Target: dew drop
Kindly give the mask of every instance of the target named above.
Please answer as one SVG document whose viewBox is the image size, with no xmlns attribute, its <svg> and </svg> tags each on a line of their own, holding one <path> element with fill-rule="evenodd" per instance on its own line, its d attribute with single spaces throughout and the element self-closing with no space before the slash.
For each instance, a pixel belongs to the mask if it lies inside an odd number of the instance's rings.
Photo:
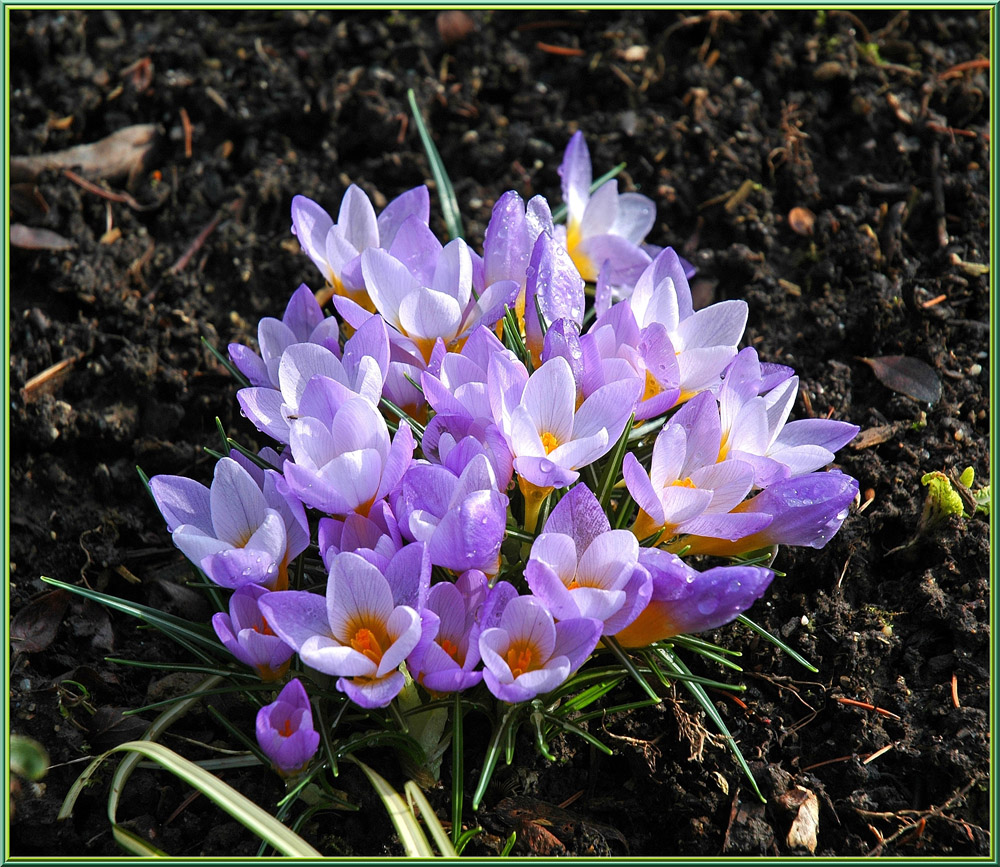
<svg viewBox="0 0 1000 867">
<path fill-rule="evenodd" d="M 700 600 L 697 604 L 697 610 L 703 615 L 707 616 L 712 614 L 719 608 L 719 601 L 712 597 L 707 597 Z"/>
<path fill-rule="evenodd" d="M 544 473 L 549 473 L 553 471 L 555 467 L 552 461 L 546 459 L 540 460 L 539 467 L 540 471 Z"/>
</svg>

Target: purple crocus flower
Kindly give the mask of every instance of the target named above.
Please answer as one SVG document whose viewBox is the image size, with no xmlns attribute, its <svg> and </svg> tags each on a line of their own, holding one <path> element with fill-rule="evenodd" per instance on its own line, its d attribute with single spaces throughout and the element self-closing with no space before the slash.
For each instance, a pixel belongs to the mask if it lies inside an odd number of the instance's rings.
<svg viewBox="0 0 1000 867">
<path fill-rule="evenodd" d="M 424 616 L 425 628 L 420 642 L 408 658 L 406 663 L 416 680 L 432 693 L 448 693 L 464 690 L 476 685 L 482 678 L 482 672 L 474 670 L 480 661 L 477 616 L 488 592 L 488 582 L 484 573 L 478 570 L 469 570 L 461 575 L 454 584 L 444 581 L 431 586 L 427 599 L 427 610 L 435 617 Z"/>
<path fill-rule="evenodd" d="M 543 531 L 534 541 L 525 571 L 525 578 L 531 591 L 559 621 L 579 617 L 588 617 L 602 621 L 603 634 L 614 634 L 634 619 L 649 601 L 651 589 L 649 573 L 638 563 L 639 547 L 636 537 L 628 530 L 611 530 L 607 517 L 593 493 L 584 484 L 578 484 L 564 496 L 550 514 Z"/>
<path fill-rule="evenodd" d="M 555 689 L 580 667 L 596 646 L 603 629 L 603 622 L 592 618 L 572 618 L 555 623 L 553 616 L 539 599 L 529 596 L 518 596 L 509 600 L 503 609 L 498 626 L 484 629 L 479 636 L 479 649 L 485 665 L 484 679 L 491 692 L 503 701 L 512 703 L 526 701 Z"/>
<path fill-rule="evenodd" d="M 288 540 L 285 521 L 278 510 L 270 506 L 263 492 L 249 472 L 229 457 L 218 460 L 211 488 L 184 477 L 164 475 L 155 476 L 150 481 L 151 492 L 165 519 L 177 547 L 213 581 L 221 586 L 234 589 L 247 584 L 261 584 L 271 589 L 282 589 L 287 586 Z"/>
<path fill-rule="evenodd" d="M 858 491 L 858 480 L 833 469 L 828 472 L 817 472 L 780 480 L 735 508 L 733 512 L 745 515 L 766 516 L 770 519 L 761 530 L 732 541 L 695 534 L 685 536 L 670 546 L 676 550 L 686 549 L 686 555 L 708 554 L 720 556 L 734 556 L 778 544 L 823 548 L 840 528 Z"/>
<path fill-rule="evenodd" d="M 643 548 L 639 558 L 652 577 L 652 595 L 649 602 L 636 619 L 614 636 L 625 647 L 642 647 L 680 634 L 706 631 L 726 624 L 748 609 L 766 590 L 775 575 L 770 569 L 750 566 L 722 566 L 699 572 L 671 553 L 653 548 Z"/>
<path fill-rule="evenodd" d="M 360 253 L 369 247 L 388 248 L 393 242 L 400 227 L 408 218 L 413 217 L 426 225 L 429 218 L 429 190 L 424 185 L 405 192 L 390 202 L 377 219 L 371 201 L 360 188 L 352 184 L 344 195 L 336 224 L 322 207 L 305 196 L 294 196 L 292 203 L 292 229 L 304 251 L 319 269 L 335 294 L 347 296 L 365 309 L 375 310 L 366 292 L 360 266 Z"/>
<path fill-rule="evenodd" d="M 261 609 L 275 633 L 295 650 L 305 665 L 338 678 L 336 687 L 358 705 L 366 708 L 385 707 L 402 689 L 406 681 L 398 667 L 416 646 L 421 636 L 421 615 L 413 606 L 397 602 L 396 589 L 379 569 L 357 553 L 343 552 L 333 559 L 327 585 L 326 600 L 312 592 L 290 591 L 269 594 L 260 600 Z M 406 587 L 405 592 L 414 597 L 413 587 Z"/>
<path fill-rule="evenodd" d="M 299 679 L 292 679 L 281 691 L 274 702 L 260 709 L 256 719 L 256 733 L 259 746 L 272 763 L 275 770 L 283 777 L 293 777 L 302 772 L 319 748 L 320 735 L 314 728 L 311 705 L 307 694 Z"/>
<path fill-rule="evenodd" d="M 493 325 L 502 314 L 505 305 L 513 305 L 519 285 L 512 281 L 499 281 L 489 286 L 477 297 L 473 292 L 473 253 L 462 239 L 454 239 L 436 253 L 425 244 L 414 243 L 415 252 L 399 259 L 397 247 L 405 234 L 414 224 L 412 217 L 401 229 L 395 243 L 389 251 L 371 248 L 362 253 L 361 262 L 366 286 L 376 309 L 396 333 L 392 339 L 418 362 L 430 366 L 434 349 L 439 340 L 445 347 L 456 348 L 478 324 Z M 338 308 L 349 322 L 360 314 L 342 303 Z"/>
<path fill-rule="evenodd" d="M 541 364 L 543 345 L 543 330 L 539 315 L 539 309 L 547 325 L 561 319 L 574 323 L 578 328 L 582 326 L 585 300 L 584 281 L 566 250 L 547 231 L 540 234 L 534 244 L 526 274 L 524 311 L 523 315 L 525 344 L 536 367 Z"/>
<path fill-rule="evenodd" d="M 735 539 L 760 530 L 768 519 L 763 513 L 745 514 L 736 509 L 753 487 L 754 472 L 751 464 L 730 458 L 719 461 L 720 433 L 719 413 L 715 398 L 711 393 L 703 392 L 684 405 L 662 429 L 654 442 L 651 464 L 648 475 L 632 453 L 624 455 L 622 471 L 627 488 L 640 509 L 632 532 L 641 540 L 663 528 L 665 539 L 678 533 L 693 532 L 708 536 Z"/>
<path fill-rule="evenodd" d="M 497 490 L 496 480 L 489 462 L 484 454 L 477 454 L 458 475 L 443 466 L 420 463 L 413 463 L 403 477 L 394 510 L 399 517 L 401 529 L 409 538 L 426 543 L 432 564 L 461 573 L 468 569 L 478 569 L 492 576 L 499 568 L 500 547 L 505 535 L 508 497 Z"/>
<path fill-rule="evenodd" d="M 515 191 L 509 191 L 500 196 L 494 206 L 490 221 L 485 230 L 483 249 L 483 287 L 502 281 L 515 281 L 520 289 L 513 307 L 522 328 L 524 327 L 525 305 L 525 292 L 529 264 L 536 241 L 542 232 L 553 233 L 554 227 L 548 202 L 541 196 L 535 196 L 526 204 Z"/>
<path fill-rule="evenodd" d="M 318 526 L 318 545 L 325 567 L 329 570 L 333 558 L 342 551 L 372 551 L 389 561 L 403 546 L 403 540 L 395 517 L 388 503 L 382 500 L 373 505 L 366 516 L 350 512 L 342 520 L 328 517 L 320 518 Z"/>
<path fill-rule="evenodd" d="M 642 385 L 635 379 L 609 383 L 598 389 L 576 409 L 576 384 L 569 363 L 558 355 L 546 362 L 531 375 L 518 396 L 516 382 L 507 382 L 496 363 L 491 362 L 489 388 L 496 420 L 514 457 L 514 465 L 529 511 L 524 522 L 529 532 L 534 528 L 531 512 L 536 516 L 541 502 L 553 488 L 569 486 L 579 478 L 578 469 L 605 455 L 621 434 L 633 410 Z"/>
<path fill-rule="evenodd" d="M 502 492 L 510 485 L 513 475 L 512 457 L 505 439 L 499 429 L 491 420 L 484 418 L 472 419 L 463 415 L 436 414 L 427 424 L 421 442 L 421 449 L 426 458 L 432 462 L 443 465 L 456 475 L 460 475 L 464 469 L 478 453 L 484 455 L 489 462 L 494 474 L 497 489 Z"/>
<path fill-rule="evenodd" d="M 582 375 L 578 379 L 584 395 L 588 395 L 598 386 L 617 379 L 638 378 L 642 384 L 643 390 L 635 410 L 636 420 L 640 421 L 664 414 L 677 403 L 680 393 L 680 373 L 675 349 L 664 327 L 656 322 L 643 329 L 639 328 L 627 302 L 615 305 L 595 321 L 586 334 L 579 338 L 582 367 Z M 572 346 L 572 337 L 562 339 Z M 547 344 L 551 340 L 546 333 Z"/>
<path fill-rule="evenodd" d="M 367 515 L 372 505 L 394 491 L 410 462 L 414 448 L 412 432 L 407 422 L 401 422 L 391 441 L 385 419 L 367 399 L 356 397 L 342 403 L 328 419 L 305 417 L 292 421 L 290 429 L 290 444 L 294 462 L 286 463 L 284 470 L 289 487 L 306 505 L 331 515 L 345 516 L 349 511 Z"/>
<path fill-rule="evenodd" d="M 728 367 L 719 394 L 722 442 L 720 459 L 729 455 L 750 463 L 755 468 L 755 485 L 765 488 L 775 480 L 792 475 L 800 475 L 818 470 L 833 460 L 835 451 L 850 441 L 860 431 L 858 426 L 834 419 L 807 419 L 786 423 L 798 390 L 798 376 L 777 376 L 778 383 L 766 390 L 764 381 L 766 374 L 753 347 L 748 347 L 740 352 Z"/>
<path fill-rule="evenodd" d="M 257 428 L 280 442 L 289 443 L 289 423 L 291 419 L 310 415 L 323 416 L 325 409 L 359 395 L 374 405 L 378 405 L 388 371 L 390 350 L 387 329 L 379 316 L 371 316 L 346 343 L 341 357 L 324 347 L 313 343 L 295 343 L 283 350 L 277 369 L 278 389 L 268 386 L 243 388 L 236 395 L 244 413 Z"/>
<path fill-rule="evenodd" d="M 637 281 L 628 303 L 636 322 L 644 331 L 657 325 L 662 327 L 676 356 L 680 394 L 677 402 L 683 402 L 705 389 L 717 390 L 720 374 L 737 352 L 736 348 L 743 335 L 748 315 L 748 306 L 744 300 L 723 301 L 695 311 L 684 265 L 673 249 L 668 247 L 662 251 L 644 271 Z"/>
<path fill-rule="evenodd" d="M 258 326 L 258 342 L 261 352 L 259 356 L 248 347 L 237 343 L 229 344 L 229 355 L 234 364 L 247 377 L 252 386 L 279 389 L 278 369 L 282 355 L 287 348 L 296 343 L 313 343 L 324 347 L 338 357 L 341 353 L 339 342 L 339 321 L 334 317 L 325 316 L 313 292 L 303 283 L 291 297 L 281 320 L 271 317 L 262 318 Z"/>
<path fill-rule="evenodd" d="M 559 169 L 562 183 L 562 194 L 567 207 L 565 245 L 583 278 L 591 282 L 595 281 L 604 262 L 610 262 L 610 282 L 631 285 L 652 259 L 642 246 L 643 240 L 655 222 L 656 208 L 652 200 L 638 193 L 618 193 L 617 179 L 610 179 L 591 195 L 592 167 L 589 153 L 582 131 L 572 136 Z"/>
<path fill-rule="evenodd" d="M 270 628 L 257 603 L 261 596 L 268 592 L 264 587 L 251 584 L 239 588 L 232 595 L 229 602 L 229 613 L 217 612 L 212 619 L 212 625 L 222 644 L 241 662 L 255 669 L 264 682 L 281 680 L 287 670 L 294 650 L 282 641 Z"/>
</svg>

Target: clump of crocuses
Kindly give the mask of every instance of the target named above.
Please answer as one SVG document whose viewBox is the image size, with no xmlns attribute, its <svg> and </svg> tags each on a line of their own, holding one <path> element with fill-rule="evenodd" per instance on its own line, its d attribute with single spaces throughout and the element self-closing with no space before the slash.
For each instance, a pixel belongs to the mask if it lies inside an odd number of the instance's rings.
<svg viewBox="0 0 1000 867">
<path fill-rule="evenodd" d="M 576 133 L 559 167 L 568 220 L 557 225 L 543 196 L 526 202 L 513 190 L 498 198 L 480 250 L 458 237 L 442 244 L 431 230 L 427 187 L 405 191 L 378 214 L 358 186 L 347 189 L 336 220 L 304 195 L 292 200 L 292 229 L 326 285 L 297 288 L 280 319 L 265 318 L 258 329 L 258 350 L 233 343 L 229 356 L 246 383 L 237 396 L 244 414 L 273 444 L 254 457 L 236 451 L 218 461 L 211 486 L 176 476 L 155 476 L 150 487 L 177 545 L 210 582 L 233 594 L 212 624 L 234 659 L 273 683 L 305 669 L 366 711 L 389 706 L 408 684 L 429 700 L 471 689 L 508 703 L 528 702 L 558 689 L 596 654 L 651 646 L 680 634 L 714 629 L 738 617 L 766 592 L 775 574 L 765 566 L 692 557 L 740 557 L 779 545 L 823 546 L 840 527 L 858 490 L 857 481 L 827 466 L 859 428 L 839 420 L 788 420 L 799 388 L 792 369 L 761 361 L 754 348 L 739 349 L 749 309 L 743 300 L 726 300 L 695 310 L 688 281 L 694 269 L 671 249 L 648 244 L 656 203 L 609 181 L 593 190 L 591 160 L 582 133 Z M 309 762 L 318 745 L 305 686 L 294 678 L 258 716 L 257 739 L 279 772 L 293 776 Z"/>
</svg>

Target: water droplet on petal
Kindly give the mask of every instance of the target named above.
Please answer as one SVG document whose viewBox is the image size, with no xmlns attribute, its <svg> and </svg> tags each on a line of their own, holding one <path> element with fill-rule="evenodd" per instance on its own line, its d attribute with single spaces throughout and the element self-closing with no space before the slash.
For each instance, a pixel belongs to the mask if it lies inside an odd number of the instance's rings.
<svg viewBox="0 0 1000 867">
<path fill-rule="evenodd" d="M 540 471 L 544 473 L 549 473 L 553 471 L 555 467 L 554 463 L 548 459 L 544 459 L 540 461 L 539 466 Z"/>
<path fill-rule="evenodd" d="M 712 614 L 719 608 L 719 601 L 712 597 L 705 597 L 697 602 L 697 610 L 703 615 L 707 616 Z"/>
</svg>

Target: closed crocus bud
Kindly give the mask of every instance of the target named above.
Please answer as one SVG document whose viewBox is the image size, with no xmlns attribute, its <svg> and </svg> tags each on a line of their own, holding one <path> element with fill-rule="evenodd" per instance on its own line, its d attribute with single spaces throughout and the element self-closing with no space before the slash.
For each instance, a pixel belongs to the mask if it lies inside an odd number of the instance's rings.
<svg viewBox="0 0 1000 867">
<path fill-rule="evenodd" d="M 283 777 L 293 777 L 302 771 L 317 751 L 320 737 L 313 725 L 312 711 L 308 695 L 298 679 L 292 679 L 280 692 L 275 702 L 260 709 L 256 721 L 256 733 L 259 746 L 271 761 L 275 770 Z"/>
<path fill-rule="evenodd" d="M 259 598 L 268 592 L 264 587 L 250 584 L 242 587 L 235 591 L 230 599 L 228 614 L 220 612 L 213 616 L 212 623 L 216 633 L 223 645 L 241 662 L 255 668 L 263 681 L 275 681 L 281 679 L 287 670 L 294 650 L 286 644 L 271 630 L 258 605 Z"/>
</svg>

